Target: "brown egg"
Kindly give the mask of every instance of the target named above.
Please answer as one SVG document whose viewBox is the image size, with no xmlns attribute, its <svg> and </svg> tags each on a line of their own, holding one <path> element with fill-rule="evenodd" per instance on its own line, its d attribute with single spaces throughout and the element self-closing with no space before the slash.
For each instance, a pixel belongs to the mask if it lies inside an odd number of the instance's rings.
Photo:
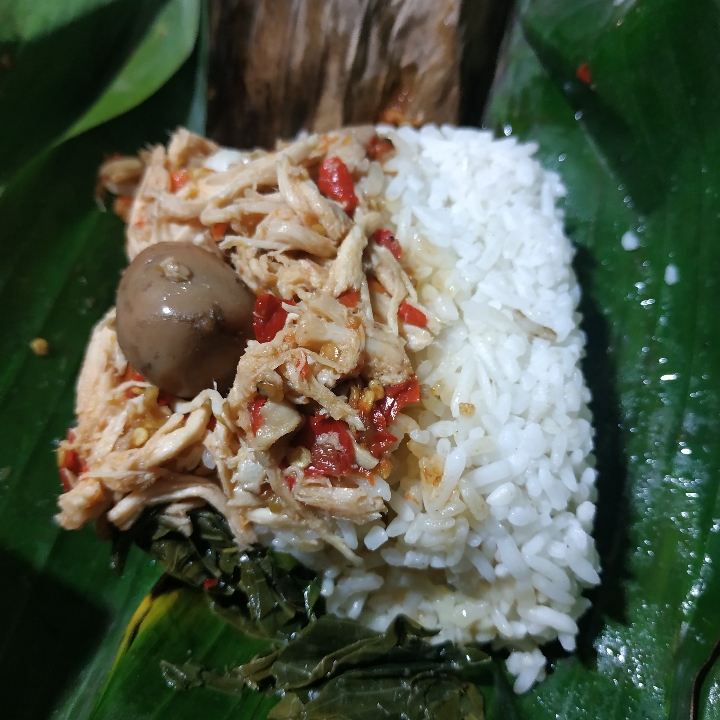
<svg viewBox="0 0 720 720">
<path fill-rule="evenodd" d="M 244 351 L 248 339 L 253 338 L 253 318 L 254 296 L 229 265 L 212 252 L 187 243 L 170 242 L 152 245 L 140 253 L 124 271 L 118 290 L 116 326 L 119 344 L 129 363 L 152 383 L 170 393 L 183 398 L 192 398 L 203 389 L 216 387 L 226 393 L 234 379 L 238 361 Z"/>
</svg>

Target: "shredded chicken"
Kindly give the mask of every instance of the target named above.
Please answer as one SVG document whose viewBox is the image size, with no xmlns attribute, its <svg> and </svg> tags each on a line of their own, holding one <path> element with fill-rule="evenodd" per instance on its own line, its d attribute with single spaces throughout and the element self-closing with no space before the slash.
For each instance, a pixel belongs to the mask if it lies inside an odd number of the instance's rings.
<svg viewBox="0 0 720 720">
<path fill-rule="evenodd" d="M 66 488 L 56 520 L 67 529 L 104 515 L 120 529 L 130 528 L 146 507 L 163 504 L 166 517 L 182 532 L 189 532 L 187 511 L 207 502 L 224 514 L 242 548 L 256 542 L 258 527 L 311 530 L 318 543 L 332 546 L 352 563 L 359 560 L 337 532 L 337 520 L 364 524 L 388 511 L 381 497 L 366 494 L 367 478 L 379 468 L 390 468 L 386 448 L 371 453 L 362 440 L 371 431 L 373 407 L 390 387 L 413 382 L 413 369 L 407 351 L 427 347 L 438 324 L 420 304 L 406 267 L 388 249 L 368 240 L 383 221 L 375 199 L 371 204 L 354 185 L 359 205 L 348 213 L 340 203 L 322 192 L 316 180 L 319 167 L 329 156 L 342 159 L 356 184 L 371 168 L 363 146 L 372 128 L 302 138 L 270 152 L 233 153 L 181 128 L 173 135 L 167 150 L 160 145 L 133 158 L 111 158 L 100 169 L 100 182 L 109 191 L 133 201 L 128 213 L 127 254 L 130 260 L 146 247 L 159 242 L 185 242 L 200 245 L 223 257 L 258 297 L 270 294 L 284 315 L 284 325 L 268 342 L 250 341 L 238 364 L 235 382 L 226 397 L 209 388 L 187 402 L 166 395 L 132 370 L 117 343 L 114 311 L 109 312 L 93 331 L 77 386 L 77 425 L 60 445 L 61 472 Z M 427 320 L 422 327 L 397 319 L 403 302 Z M 223 152 L 234 159 L 219 171 Z"/>
</svg>

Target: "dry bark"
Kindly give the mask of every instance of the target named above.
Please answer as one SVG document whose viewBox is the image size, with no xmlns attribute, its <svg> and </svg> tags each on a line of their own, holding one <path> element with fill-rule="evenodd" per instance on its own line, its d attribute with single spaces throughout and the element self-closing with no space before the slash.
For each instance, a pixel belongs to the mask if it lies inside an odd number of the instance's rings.
<svg viewBox="0 0 720 720">
<path fill-rule="evenodd" d="M 344 125 L 381 121 L 398 122 L 456 122 L 459 102 L 460 56 L 462 41 L 459 22 L 461 0 L 215 0 L 211 6 L 211 39 L 210 92 L 208 134 L 223 144 L 241 147 L 272 146 L 277 138 L 291 137 L 301 129 L 324 131 Z"/>
</svg>

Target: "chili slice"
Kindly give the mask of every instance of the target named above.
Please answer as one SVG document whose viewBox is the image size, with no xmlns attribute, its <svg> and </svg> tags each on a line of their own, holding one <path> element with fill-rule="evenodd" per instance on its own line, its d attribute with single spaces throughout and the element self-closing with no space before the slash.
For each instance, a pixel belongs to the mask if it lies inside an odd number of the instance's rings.
<svg viewBox="0 0 720 720">
<path fill-rule="evenodd" d="M 387 449 L 399 439 L 386 430 L 382 429 L 373 429 L 359 434 L 357 440 L 364 445 L 375 458 L 379 458 Z"/>
<path fill-rule="evenodd" d="M 400 260 L 402 253 L 402 248 L 394 235 L 389 229 L 378 229 L 372 234 L 370 239 L 374 241 L 375 243 L 388 249 L 396 259 Z"/>
<path fill-rule="evenodd" d="M 318 182 L 318 188 L 322 194 L 338 202 L 348 215 L 352 216 L 358 204 L 358 199 L 356 195 L 353 179 L 346 165 L 340 158 L 333 156 L 325 160 L 319 169 Z"/>
<path fill-rule="evenodd" d="M 226 232 L 228 225 L 227 223 L 216 223 L 211 226 L 211 233 L 215 239 L 220 240 L 223 238 Z"/>
<path fill-rule="evenodd" d="M 395 146 L 391 140 L 387 138 L 382 138 L 375 134 L 368 142 L 365 148 L 366 153 L 369 158 L 373 160 L 383 160 L 385 156 L 395 152 Z"/>
<path fill-rule="evenodd" d="M 335 420 L 327 416 L 317 414 L 308 418 L 307 423 L 299 435 L 300 444 L 308 448 L 311 454 L 311 463 L 304 471 L 306 475 L 313 476 L 328 475 L 338 477 L 351 474 L 354 462 L 354 446 L 347 425 L 343 422 Z"/>
<path fill-rule="evenodd" d="M 261 396 L 257 396 L 250 405 L 251 425 L 254 436 L 263 424 L 263 418 L 260 411 L 267 401 L 267 398 Z"/>
<path fill-rule="evenodd" d="M 426 327 L 427 323 L 427 318 L 423 312 L 408 303 L 404 301 L 400 305 L 398 311 L 398 316 L 400 320 L 414 326 L 422 327 Z"/>
<path fill-rule="evenodd" d="M 376 401 L 373 407 L 373 423 L 378 430 L 385 430 L 386 425 L 394 420 L 400 412 L 406 405 L 420 401 L 420 387 L 417 378 L 413 377 L 402 383 L 393 385 L 385 386 L 385 396 L 380 400 Z M 380 417 L 382 417 L 385 424 L 383 427 Z"/>
<path fill-rule="evenodd" d="M 288 300 L 284 301 L 269 293 L 263 293 L 256 300 L 254 308 L 253 327 L 256 338 L 259 342 L 264 343 L 273 340 L 278 332 L 283 329 L 288 314 L 286 310 L 282 307 L 283 303 L 295 305 L 294 301 Z"/>
<path fill-rule="evenodd" d="M 590 85 L 592 81 L 589 64 L 588 62 L 584 62 L 578 67 L 576 72 L 576 76 L 580 81 L 586 85 Z"/>
<path fill-rule="evenodd" d="M 351 308 L 355 308 L 358 304 L 360 295 L 358 291 L 354 288 L 350 288 L 344 292 L 337 298 L 340 303 L 346 307 Z"/>
<path fill-rule="evenodd" d="M 171 190 L 173 193 L 184 187 L 190 179 L 190 176 L 187 170 L 182 169 L 171 172 Z"/>
</svg>

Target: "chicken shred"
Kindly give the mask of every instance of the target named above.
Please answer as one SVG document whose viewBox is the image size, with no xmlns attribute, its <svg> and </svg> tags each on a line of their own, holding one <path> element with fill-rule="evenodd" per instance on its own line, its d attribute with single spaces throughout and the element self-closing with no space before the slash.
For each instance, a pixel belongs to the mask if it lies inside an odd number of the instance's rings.
<svg viewBox="0 0 720 720">
<path fill-rule="evenodd" d="M 413 381 L 413 367 L 407 354 L 431 343 L 437 323 L 420 304 L 408 272 L 389 250 L 367 240 L 384 221 L 375 201 L 366 200 L 357 184 L 371 167 L 363 146 L 372 128 L 358 128 L 279 144 L 276 150 L 234 153 L 235 160 L 219 171 L 213 161 L 221 147 L 182 128 L 173 135 L 167 150 L 160 145 L 133 158 L 111 158 L 101 167 L 99 183 L 110 192 L 133 200 L 128 217 L 126 250 L 129 259 L 156 242 L 192 242 L 222 256 L 257 296 L 269 293 L 284 301 L 285 325 L 269 342 L 250 341 L 238 363 L 235 381 L 226 398 L 210 388 L 189 401 L 168 397 L 130 368 L 117 342 L 114 309 L 93 330 L 77 386 L 76 423 L 58 453 L 83 460 L 62 468 L 66 491 L 59 499 L 58 523 L 73 529 L 104 514 L 121 530 L 130 528 L 147 506 L 168 505 L 162 512 L 183 532 L 188 532 L 187 511 L 207 502 L 224 514 L 241 548 L 256 542 L 261 528 L 311 530 L 310 542 L 332 547 L 353 564 L 359 560 L 337 531 L 337 522 L 368 523 L 388 511 L 381 496 L 366 494 L 368 476 L 379 462 L 361 442 L 362 433 L 371 430 L 369 408 L 387 386 Z M 359 204 L 351 218 L 335 200 L 322 194 L 314 180 L 319 165 L 329 157 L 340 157 L 352 174 Z M 334 452 L 348 455 L 335 475 L 326 468 L 318 443 L 325 437 L 335 438 Z M 398 320 L 398 308 L 406 300 L 426 315 L 429 324 L 423 329 Z M 309 430 L 332 422 L 330 433 Z"/>
</svg>

